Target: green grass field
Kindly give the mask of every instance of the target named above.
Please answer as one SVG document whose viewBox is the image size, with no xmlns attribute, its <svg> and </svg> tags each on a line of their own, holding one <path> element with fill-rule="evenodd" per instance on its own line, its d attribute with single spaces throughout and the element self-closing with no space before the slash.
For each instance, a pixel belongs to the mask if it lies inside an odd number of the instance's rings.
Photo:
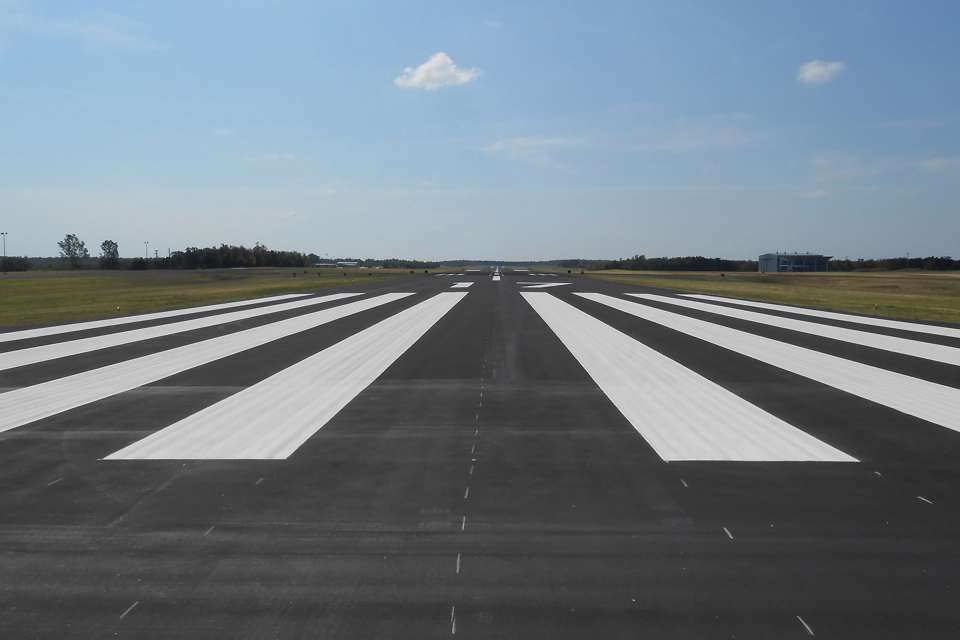
<svg viewBox="0 0 960 640">
<path fill-rule="evenodd" d="M 901 271 L 894 272 L 769 274 L 729 272 L 722 275 L 717 272 L 637 272 L 617 270 L 590 272 L 588 276 L 619 283 L 782 303 L 835 311 L 852 312 L 908 320 L 917 320 L 960 324 L 960 272 L 935 272 Z"/>
<path fill-rule="evenodd" d="M 369 269 L 325 269 L 259 268 L 255 269 L 219 269 L 188 271 L 112 271 L 90 270 L 64 271 L 33 271 L 0 275 L 0 327 L 44 325 L 143 313 L 281 294 L 352 285 L 409 274 L 407 270 Z"/>
</svg>

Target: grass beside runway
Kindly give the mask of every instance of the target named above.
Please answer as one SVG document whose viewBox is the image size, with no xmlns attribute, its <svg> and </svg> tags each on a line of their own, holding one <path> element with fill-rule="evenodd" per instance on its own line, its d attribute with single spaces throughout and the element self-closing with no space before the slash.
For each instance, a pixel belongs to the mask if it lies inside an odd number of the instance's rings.
<svg viewBox="0 0 960 640">
<path fill-rule="evenodd" d="M 915 271 L 772 274 L 723 272 L 664 272 L 611 270 L 587 273 L 591 277 L 627 285 L 643 286 L 788 304 L 834 311 L 858 313 L 900 319 L 952 323 L 960 324 L 960 272 L 921 272 Z"/>
<path fill-rule="evenodd" d="M 332 269 L 259 268 L 243 269 L 117 271 L 89 270 L 10 273 L 0 278 L 0 327 L 46 325 L 159 311 L 288 293 L 305 292 L 333 287 L 352 286 L 409 275 L 409 271 L 401 269 Z"/>
</svg>

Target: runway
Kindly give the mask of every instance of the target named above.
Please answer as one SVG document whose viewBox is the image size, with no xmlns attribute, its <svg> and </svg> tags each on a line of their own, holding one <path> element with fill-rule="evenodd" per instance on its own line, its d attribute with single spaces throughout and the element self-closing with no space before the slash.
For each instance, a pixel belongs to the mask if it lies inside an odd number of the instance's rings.
<svg viewBox="0 0 960 640">
<path fill-rule="evenodd" d="M 960 508 L 960 329 L 619 285 L 577 276 L 496 267 L 319 292 L 0 334 L 0 638 L 584 638 L 955 638 L 960 627 Z"/>
</svg>

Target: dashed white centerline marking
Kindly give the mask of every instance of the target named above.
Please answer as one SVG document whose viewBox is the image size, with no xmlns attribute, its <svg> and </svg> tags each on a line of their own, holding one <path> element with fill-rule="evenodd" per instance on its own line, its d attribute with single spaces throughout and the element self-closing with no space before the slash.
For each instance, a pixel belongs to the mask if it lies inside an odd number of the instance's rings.
<svg viewBox="0 0 960 640">
<path fill-rule="evenodd" d="M 723 530 L 731 541 L 732 540 L 735 538 L 727 527 L 723 527 Z"/>
<path fill-rule="evenodd" d="M 469 473 L 468 475 L 472 476 L 474 472 L 474 465 L 471 465 L 470 470 L 469 468 Z"/>
<path fill-rule="evenodd" d="M 805 622 L 801 616 L 797 615 L 796 618 L 802 625 L 809 636 L 813 636 L 815 635 L 811 627 Z"/>
<path fill-rule="evenodd" d="M 928 504 L 933 504 L 933 501 L 930 500 L 922 496 L 916 496 L 917 499 L 924 502 Z"/>
<path fill-rule="evenodd" d="M 466 288 L 471 287 L 473 283 L 474 282 L 471 281 L 467 282 L 459 282 L 452 285 L 451 288 Z"/>
<path fill-rule="evenodd" d="M 262 477 L 260 477 L 255 483 L 255 485 L 259 486 L 263 482 L 264 478 Z"/>
<path fill-rule="evenodd" d="M 465 500 L 469 498 L 470 488 L 471 487 L 467 486 L 464 493 L 464 500 Z"/>
<path fill-rule="evenodd" d="M 450 619 L 451 625 L 451 635 L 455 635 L 456 631 L 456 623 L 455 610 L 455 606 L 451 606 L 451 615 Z"/>
<path fill-rule="evenodd" d="M 881 472 L 877 471 L 872 472 L 878 477 L 882 477 L 882 476 Z"/>
<path fill-rule="evenodd" d="M 130 613 L 139 605 L 139 601 L 136 601 L 128 607 L 121 615 L 119 619 L 122 622 L 126 616 Z"/>
<path fill-rule="evenodd" d="M 60 477 L 48 483 L 47 484 L 48 487 L 52 486 L 58 483 L 63 480 L 63 477 Z"/>
<path fill-rule="evenodd" d="M 207 537 L 215 528 L 215 526 L 212 526 L 208 529 L 207 529 L 203 535 L 205 537 Z"/>
<path fill-rule="evenodd" d="M 688 487 L 688 483 L 683 479 L 680 479 L 681 484 L 686 488 Z"/>
<path fill-rule="evenodd" d="M 465 530 L 466 517 L 465 514 L 462 518 L 461 528 L 461 532 Z"/>
<path fill-rule="evenodd" d="M 461 571 L 461 554 L 462 553 L 458 552 L 456 562 L 456 574 L 459 575 Z"/>
</svg>

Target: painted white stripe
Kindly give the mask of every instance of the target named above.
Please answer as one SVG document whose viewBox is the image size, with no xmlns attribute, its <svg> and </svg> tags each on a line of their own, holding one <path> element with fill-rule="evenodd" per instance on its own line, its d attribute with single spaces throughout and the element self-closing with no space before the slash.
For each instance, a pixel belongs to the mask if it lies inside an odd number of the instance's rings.
<svg viewBox="0 0 960 640">
<path fill-rule="evenodd" d="M 580 296 L 719 346 L 902 412 L 960 432 L 960 389 L 953 388 L 831 355 L 671 312 L 601 294 L 591 293 L 576 293 Z"/>
<path fill-rule="evenodd" d="M 955 338 L 960 338 L 960 328 L 938 326 L 886 319 L 869 317 L 769 303 L 760 302 L 700 294 L 681 294 L 687 297 L 765 309 L 840 321 L 851 322 L 867 325 Z"/>
<path fill-rule="evenodd" d="M 916 357 L 960 366 L 960 349 L 953 347 L 847 328 L 772 315 L 741 309 L 737 309 L 680 298 L 649 294 L 628 294 L 630 296 L 702 311 L 764 325 L 781 328 Z"/>
<path fill-rule="evenodd" d="M 808 635 L 812 637 L 815 636 L 814 632 L 810 626 L 807 623 L 801 616 L 797 615 L 796 618 L 802 625 Z"/>
<path fill-rule="evenodd" d="M 467 294 L 444 292 L 405 310 L 299 362 L 264 380 L 171 425 L 106 457 L 107 460 L 158 459 L 286 459 L 377 378 Z"/>
<path fill-rule="evenodd" d="M 175 374 L 273 341 L 300 332 L 413 295 L 412 293 L 390 293 L 379 296 L 322 310 L 292 318 L 167 350 L 0 394 L 0 433 L 170 376 Z"/>
<path fill-rule="evenodd" d="M 796 428 L 640 342 L 547 293 L 521 293 L 618 409 L 663 460 L 795 461 L 856 462 L 853 458 Z"/>
<path fill-rule="evenodd" d="M 459 282 L 452 285 L 451 288 L 467 288 L 473 285 L 474 284 L 471 280 L 470 282 Z"/>
<path fill-rule="evenodd" d="M 131 343 L 219 325 L 286 311 L 298 309 L 361 295 L 360 293 L 340 293 L 308 298 L 286 303 L 221 314 L 137 329 L 90 337 L 0 353 L 0 371 Z"/>
<path fill-rule="evenodd" d="M 264 303 L 274 302 L 306 296 L 310 294 L 287 294 L 277 296 L 219 304 L 138 315 L 121 317 L 40 328 L 0 333 L 0 342 L 6 342 L 87 330 L 155 320 L 238 307 Z"/>
<path fill-rule="evenodd" d="M 572 283 L 558 282 L 553 283 L 543 283 L 531 284 L 523 287 L 523 289 L 538 289 L 549 288 L 568 285 Z"/>
<path fill-rule="evenodd" d="M 500 281 L 501 279 L 501 277 L 498 273 L 496 276 L 495 274 L 492 278 L 493 281 Z"/>
</svg>

